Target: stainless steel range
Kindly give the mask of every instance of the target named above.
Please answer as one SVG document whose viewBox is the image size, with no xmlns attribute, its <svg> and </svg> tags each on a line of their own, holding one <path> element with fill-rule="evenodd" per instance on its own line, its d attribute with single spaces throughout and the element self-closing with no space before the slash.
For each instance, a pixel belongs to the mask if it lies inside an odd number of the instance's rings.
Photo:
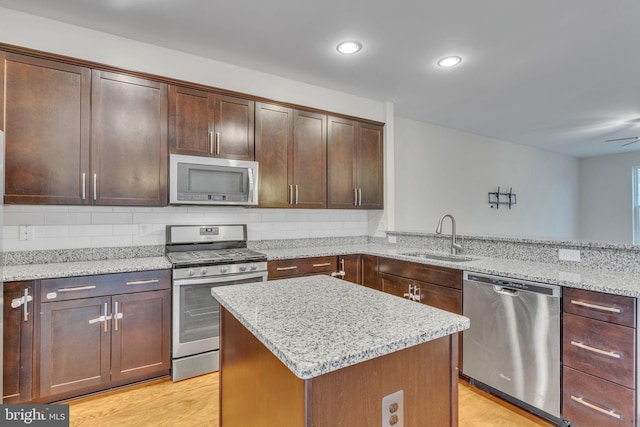
<svg viewBox="0 0 640 427">
<path fill-rule="evenodd" d="M 247 248 L 247 232 L 246 225 L 176 225 L 166 227 L 166 255 L 173 265 L 172 379 L 175 381 L 219 370 L 219 304 L 211 295 L 210 291 L 212 287 L 224 286 L 245 283 L 266 281 L 267 277 L 267 260 L 266 255 Z"/>
</svg>

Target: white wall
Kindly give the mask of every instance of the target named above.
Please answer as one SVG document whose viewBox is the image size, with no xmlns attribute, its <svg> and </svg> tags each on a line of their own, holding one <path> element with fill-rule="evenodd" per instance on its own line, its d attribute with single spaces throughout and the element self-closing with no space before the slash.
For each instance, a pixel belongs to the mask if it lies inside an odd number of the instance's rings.
<svg viewBox="0 0 640 427">
<path fill-rule="evenodd" d="M 632 166 L 640 166 L 640 151 L 631 152 L 580 159 L 580 196 L 579 235 L 582 240 L 600 242 L 631 244 L 633 240 L 632 231 Z"/>
<path fill-rule="evenodd" d="M 574 220 L 578 204 L 578 160 L 571 157 L 402 118 L 395 117 L 395 230 L 434 232 L 440 216 L 448 212 L 456 218 L 458 234 L 485 236 L 575 239 L 577 227 Z M 497 210 L 488 205 L 488 192 L 496 191 L 497 186 L 507 190 L 512 187 L 517 196 L 517 205 L 510 210 L 503 205 Z M 443 230 L 445 234 L 451 233 L 448 220 Z"/>
</svg>

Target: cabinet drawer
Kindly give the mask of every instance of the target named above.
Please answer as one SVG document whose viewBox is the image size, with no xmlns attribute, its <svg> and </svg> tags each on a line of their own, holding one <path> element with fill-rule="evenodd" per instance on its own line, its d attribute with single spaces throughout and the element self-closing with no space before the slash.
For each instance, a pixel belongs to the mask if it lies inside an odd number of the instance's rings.
<svg viewBox="0 0 640 427">
<path fill-rule="evenodd" d="M 571 422 L 571 426 L 579 427 L 584 426 L 635 426 L 635 391 L 572 369 L 564 366 L 563 371 L 563 417 Z"/>
<path fill-rule="evenodd" d="M 635 298 L 577 289 L 571 288 L 565 288 L 563 291 L 563 308 L 565 312 L 618 324 L 630 327 L 636 327 L 636 309 Z"/>
<path fill-rule="evenodd" d="M 448 287 L 440 286 L 396 276 L 385 274 L 380 274 L 381 291 L 402 297 L 409 292 L 409 286 L 417 286 L 419 289 L 420 302 L 427 305 L 443 310 L 459 314 L 462 314 L 462 292 Z"/>
<path fill-rule="evenodd" d="M 449 268 L 385 258 L 379 258 L 379 263 L 378 268 L 380 273 L 385 273 L 419 280 L 442 286 L 458 289 L 462 289 L 462 271 Z"/>
<path fill-rule="evenodd" d="M 635 388 L 635 329 L 564 313 L 563 319 L 563 363 L 568 366 L 630 388 Z"/>
<path fill-rule="evenodd" d="M 271 261 L 268 262 L 268 276 L 269 280 L 275 279 L 315 274 L 319 274 L 337 271 L 337 256 L 328 256 L 326 257 L 321 257 L 305 258 Z"/>
<path fill-rule="evenodd" d="M 171 270 L 153 270 L 128 273 L 122 273 L 64 278 L 46 279 L 41 281 L 41 302 L 59 301 L 126 293 L 139 292 L 171 288 Z"/>
</svg>

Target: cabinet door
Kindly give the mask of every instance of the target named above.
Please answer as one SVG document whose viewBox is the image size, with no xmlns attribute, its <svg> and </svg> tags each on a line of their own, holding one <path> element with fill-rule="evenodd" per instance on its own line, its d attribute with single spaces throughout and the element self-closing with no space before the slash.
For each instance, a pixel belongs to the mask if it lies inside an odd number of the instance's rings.
<svg viewBox="0 0 640 427">
<path fill-rule="evenodd" d="M 357 284 L 361 284 L 360 266 L 361 260 L 360 255 L 343 255 L 338 257 L 338 268 L 346 273 L 343 279 L 351 282 Z"/>
<path fill-rule="evenodd" d="M 379 290 L 380 288 L 378 280 L 378 257 L 370 255 L 361 255 L 361 284 L 365 286 L 369 287 L 373 289 Z"/>
<path fill-rule="evenodd" d="M 258 102 L 256 106 L 255 141 L 256 159 L 259 163 L 259 207 L 279 208 L 292 207 L 290 187 L 292 183 L 293 119 L 293 109 Z"/>
<path fill-rule="evenodd" d="M 359 207 L 367 209 L 382 209 L 384 200 L 383 195 L 383 130 L 382 126 L 364 123 L 359 123 L 357 150 L 356 158 L 357 164 L 357 186 L 359 189 Z"/>
<path fill-rule="evenodd" d="M 413 285 L 415 283 L 412 280 L 395 276 L 384 274 L 380 274 L 380 287 L 383 292 L 387 293 L 401 297 L 407 298 L 404 294 L 408 294 L 409 284 Z"/>
<path fill-rule="evenodd" d="M 163 206 L 167 204 L 167 88 L 165 84 L 114 73 L 93 70 L 92 75 L 92 126 L 91 139 L 92 197 L 95 205 L 147 206 Z"/>
<path fill-rule="evenodd" d="M 254 152 L 254 101 L 229 96 L 219 95 L 215 95 L 214 108 L 214 130 L 215 134 L 214 139 L 214 152 L 216 157 L 239 160 L 248 160 L 253 161 L 255 157 Z"/>
<path fill-rule="evenodd" d="M 89 127 L 91 76 L 90 69 L 41 59 L 7 53 L 3 62 L 5 73 L 4 97 L 5 109 L 5 203 L 28 204 L 56 204 L 79 205 L 89 203 L 87 187 L 83 187 L 83 182 L 88 184 L 89 162 Z"/>
<path fill-rule="evenodd" d="M 64 393 L 81 392 L 85 389 L 95 389 L 108 383 L 110 378 L 110 353 L 111 329 L 109 321 L 100 321 L 100 318 L 110 311 L 111 297 L 98 297 L 41 304 L 40 327 L 40 398 Z"/>
<path fill-rule="evenodd" d="M 170 86 L 169 91 L 169 145 L 171 153 L 188 155 L 205 156 L 212 156 L 214 147 L 213 122 L 214 95 L 209 92 L 175 86 Z"/>
<path fill-rule="evenodd" d="M 34 326 L 33 315 L 33 306 L 35 302 L 34 289 L 34 282 L 29 281 L 25 282 L 9 282 L 4 284 L 3 291 L 4 304 L 3 309 L 3 404 L 11 404 L 30 401 L 32 396 L 32 377 L 33 330 Z M 25 297 L 30 297 L 33 299 L 24 304 Z"/>
<path fill-rule="evenodd" d="M 113 314 L 112 327 L 112 338 L 111 377 L 112 381 L 117 381 L 152 376 L 155 372 L 159 375 L 168 373 L 170 366 L 170 337 L 171 301 L 170 290 L 160 290 L 162 291 L 143 292 L 113 296 L 111 309 Z"/>
<path fill-rule="evenodd" d="M 327 152 L 327 207 L 336 209 L 343 208 L 356 208 L 357 204 L 356 181 L 356 141 L 357 123 L 351 120 L 328 116 Z"/>
<path fill-rule="evenodd" d="M 296 110 L 294 114 L 294 142 L 293 163 L 294 187 L 293 191 L 295 207 L 302 208 L 326 208 L 326 115 Z"/>
</svg>

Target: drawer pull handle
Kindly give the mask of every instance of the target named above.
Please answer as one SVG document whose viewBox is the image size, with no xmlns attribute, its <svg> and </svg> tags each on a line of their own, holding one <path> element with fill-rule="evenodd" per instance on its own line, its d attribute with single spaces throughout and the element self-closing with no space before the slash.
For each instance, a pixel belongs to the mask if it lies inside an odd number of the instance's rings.
<svg viewBox="0 0 640 427">
<path fill-rule="evenodd" d="M 617 419 L 621 419 L 621 415 L 612 410 L 608 410 L 606 409 L 590 403 L 586 401 L 581 397 L 577 397 L 573 395 L 571 395 L 571 399 L 589 408 L 597 411 Z"/>
<path fill-rule="evenodd" d="M 282 271 L 293 270 L 297 269 L 297 266 L 291 266 L 287 267 L 278 267 L 277 266 L 276 271 Z"/>
<path fill-rule="evenodd" d="M 58 289 L 58 292 L 70 292 L 88 290 L 95 289 L 97 285 L 87 285 L 87 286 L 67 287 Z"/>
<path fill-rule="evenodd" d="M 329 262 L 326 263 L 316 264 L 311 265 L 315 268 L 318 267 L 323 267 L 330 266 L 333 264 Z"/>
<path fill-rule="evenodd" d="M 142 280 L 132 281 L 126 282 L 126 285 L 136 285 L 151 284 L 158 283 L 159 281 L 159 279 L 150 279 L 146 280 Z"/>
<path fill-rule="evenodd" d="M 571 300 L 572 304 L 588 308 L 615 313 L 621 313 L 622 310 L 619 308 L 605 306 L 593 304 L 577 300 Z"/>
<path fill-rule="evenodd" d="M 579 348 L 593 352 L 610 357 L 614 358 L 619 359 L 621 358 L 621 354 L 616 352 L 608 351 L 603 350 L 586 345 L 580 342 L 572 341 L 571 340 L 571 345 L 575 346 Z"/>
</svg>

